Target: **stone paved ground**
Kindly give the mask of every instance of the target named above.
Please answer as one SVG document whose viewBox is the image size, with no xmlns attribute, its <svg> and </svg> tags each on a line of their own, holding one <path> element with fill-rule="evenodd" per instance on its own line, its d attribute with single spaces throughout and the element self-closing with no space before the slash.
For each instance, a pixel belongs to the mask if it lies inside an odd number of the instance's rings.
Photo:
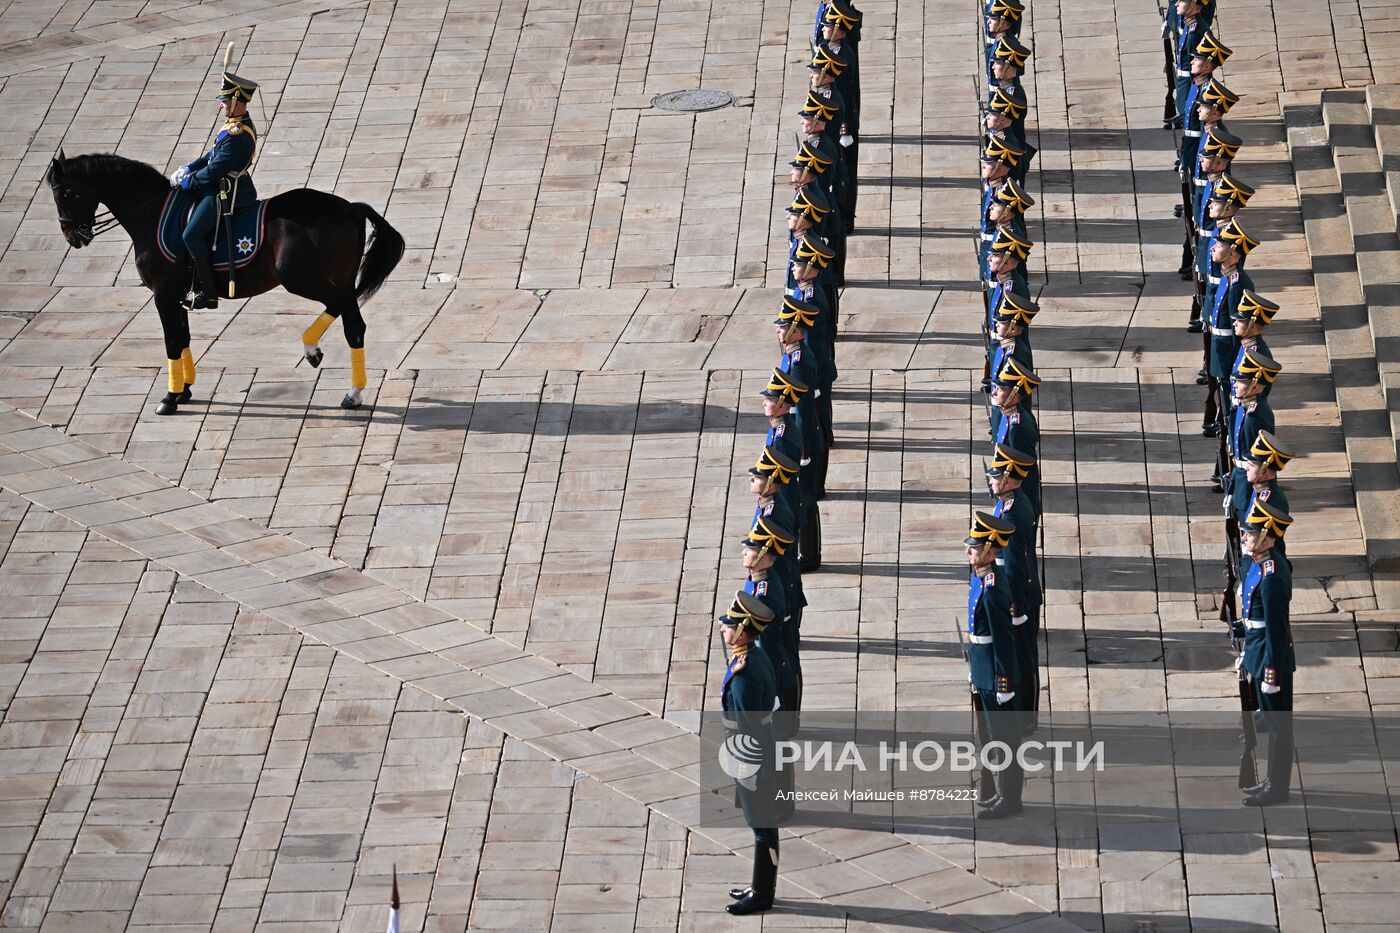
<svg viewBox="0 0 1400 933">
<path fill-rule="evenodd" d="M 809 4 L 292 0 L 231 3 L 0 0 L 0 595 L 0 924 L 9 929 L 379 929 L 391 865 L 400 873 L 407 930 L 732 928 L 722 889 L 747 874 L 745 835 L 686 822 L 697 789 L 686 733 L 715 701 L 722 665 L 709 620 L 738 577 L 732 546 L 749 510 L 736 478 L 756 455 L 758 378 L 774 356 L 766 328 L 785 251 L 773 179 L 786 171 Z M 1184 332 L 1169 136 L 1156 128 L 1161 98 L 1156 12 L 1144 1 L 1032 0 L 1033 96 L 1040 140 L 1035 268 L 1050 273 L 1037 326 L 1046 486 L 1048 703 L 1053 710 L 1229 708 L 1233 686 L 1214 616 L 1219 520 L 1198 428 L 1195 341 Z M 833 709 L 952 708 L 962 702 L 960 661 L 946 618 L 965 598 L 959 537 L 983 458 L 973 282 L 975 5 L 964 0 L 866 1 L 861 232 L 851 241 L 823 571 L 808 582 L 809 702 Z M 814 829 L 784 843 L 783 909 L 762 919 L 771 928 L 1388 930 L 1400 865 L 1394 830 L 1323 832 L 1284 819 L 1199 831 L 1105 820 L 1087 828 L 1036 821 L 936 837 Z M 212 125 L 208 92 L 224 41 L 236 40 L 273 116 L 258 180 L 265 194 L 305 183 L 371 202 L 407 236 L 410 252 L 369 312 L 370 408 L 341 412 L 346 354 L 332 339 L 320 371 L 301 365 L 297 336 L 318 310 L 279 293 L 195 316 L 199 403 L 163 420 L 150 412 L 165 383 L 157 323 L 119 236 L 66 250 L 40 177 L 53 151 L 113 150 L 166 167 L 198 151 Z M 1257 284 L 1286 308 L 1270 337 L 1287 368 L 1274 407 L 1301 457 L 1289 468 L 1302 708 L 1400 709 L 1392 582 L 1369 575 L 1276 93 L 1396 80 L 1398 3 L 1227 4 L 1230 84 L 1247 95 L 1230 123 L 1249 143 L 1236 172 L 1261 189 L 1248 214 L 1267 243 L 1250 261 Z M 736 93 L 739 106 L 693 117 L 651 110 L 652 94 L 702 84 Z"/>
</svg>

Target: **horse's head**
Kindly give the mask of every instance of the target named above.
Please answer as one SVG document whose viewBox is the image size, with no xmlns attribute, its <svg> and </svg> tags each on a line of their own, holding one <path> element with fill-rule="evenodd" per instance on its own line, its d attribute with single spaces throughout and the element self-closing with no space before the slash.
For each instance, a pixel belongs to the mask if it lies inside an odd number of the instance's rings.
<svg viewBox="0 0 1400 933">
<path fill-rule="evenodd" d="M 78 190 L 70 184 L 66 177 L 64 154 L 61 149 L 52 160 L 46 177 L 53 195 L 62 232 L 69 245 L 75 249 L 82 249 L 94 239 L 93 227 L 99 202 L 96 196 L 88 192 Z"/>
</svg>

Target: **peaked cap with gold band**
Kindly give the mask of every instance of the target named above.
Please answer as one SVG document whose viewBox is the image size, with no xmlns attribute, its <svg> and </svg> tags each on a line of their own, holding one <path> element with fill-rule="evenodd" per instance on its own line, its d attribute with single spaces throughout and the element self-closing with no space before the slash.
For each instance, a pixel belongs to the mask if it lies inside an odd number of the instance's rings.
<svg viewBox="0 0 1400 933">
<path fill-rule="evenodd" d="M 760 556 L 770 550 L 779 556 L 783 556 L 788 548 L 796 541 L 796 535 L 767 516 L 760 516 L 742 542 L 742 547 L 760 550 Z"/>
<path fill-rule="evenodd" d="M 835 25 L 848 31 L 859 26 L 861 22 L 861 14 L 848 5 L 840 0 L 827 0 L 823 17 L 823 23 L 831 25 Z"/>
<path fill-rule="evenodd" d="M 823 240 L 811 233 L 804 233 L 796 242 L 794 256 L 801 263 L 813 264 L 824 270 L 835 257 L 834 251 Z"/>
<path fill-rule="evenodd" d="M 1223 65 L 1228 58 L 1233 54 L 1233 50 L 1223 44 L 1212 31 L 1207 31 L 1198 44 L 1194 52 L 1194 57 L 1210 59 L 1217 65 Z"/>
<path fill-rule="evenodd" d="M 1025 396 L 1031 395 L 1041 382 L 1040 378 L 1031 370 L 1024 367 L 1012 357 L 1008 357 L 1001 371 L 995 374 L 992 381 L 996 386 L 1015 388 Z"/>
<path fill-rule="evenodd" d="M 799 115 L 826 122 L 832 122 L 840 112 L 840 108 L 834 103 L 832 98 L 827 98 L 809 89 L 807 100 L 798 112 Z"/>
<path fill-rule="evenodd" d="M 748 472 L 752 475 L 770 477 L 781 484 L 786 485 L 796 476 L 800 468 L 798 463 L 771 446 L 765 446 L 756 464 Z"/>
<path fill-rule="evenodd" d="M 1019 21 L 1024 13 L 1025 7 L 1021 0 L 992 0 L 987 4 L 986 11 L 988 16 Z"/>
<path fill-rule="evenodd" d="M 717 618 L 717 624 L 724 626 L 731 626 L 749 630 L 755 634 L 762 634 L 775 618 L 774 611 L 755 596 L 743 591 L 737 591 L 734 595 L 734 599 L 727 611 Z"/>
<path fill-rule="evenodd" d="M 990 251 L 995 254 L 1006 254 L 1022 261 L 1027 260 L 1034 244 L 1027 239 L 1023 239 L 1011 230 L 1004 228 L 998 228 L 996 236 L 990 247 Z"/>
<path fill-rule="evenodd" d="M 1200 102 L 1224 113 L 1228 113 L 1240 100 L 1240 96 L 1231 91 L 1221 82 L 1216 78 L 1212 78 L 1202 91 L 1199 97 Z"/>
<path fill-rule="evenodd" d="M 785 373 L 775 367 L 765 388 L 759 395 L 771 398 L 781 398 L 793 405 L 797 404 L 800 400 L 810 389 L 802 380 L 789 373 Z"/>
<path fill-rule="evenodd" d="M 826 72 L 834 76 L 840 76 L 849 65 L 848 59 L 824 45 L 817 45 L 808 66 L 810 70 Z"/>
<path fill-rule="evenodd" d="M 994 201 L 1011 209 L 1018 215 L 1024 215 L 1028 209 L 1034 205 L 1035 201 L 1015 179 L 1009 177 L 995 189 L 993 196 Z"/>
<path fill-rule="evenodd" d="M 1276 471 L 1281 470 L 1294 458 L 1294 454 L 1288 451 L 1274 434 L 1266 430 L 1261 430 L 1257 436 L 1245 459 L 1266 465 Z"/>
<path fill-rule="evenodd" d="M 1004 62 L 1019 69 L 1024 68 L 1026 62 L 1031 55 L 1031 50 L 1009 35 L 1003 34 L 992 48 L 991 55 L 994 60 Z"/>
<path fill-rule="evenodd" d="M 976 511 L 974 515 L 972 526 L 964 542 L 967 546 L 980 546 L 989 545 L 996 548 L 1005 548 L 1015 532 L 1015 525 L 1010 521 L 983 511 Z"/>
<path fill-rule="evenodd" d="M 1012 321 L 1028 327 L 1040 310 L 1039 305 L 1030 299 L 1007 290 L 1003 295 L 998 307 L 993 310 L 994 317 L 997 322 Z"/>
<path fill-rule="evenodd" d="M 814 184 L 808 184 L 795 191 L 793 200 L 787 209 L 788 213 L 803 215 L 815 221 L 821 221 L 832 209 L 831 204 L 818 185 Z"/>
<path fill-rule="evenodd" d="M 1282 369 L 1281 365 L 1254 347 L 1245 349 L 1233 375 L 1236 379 L 1249 380 L 1266 385 L 1272 384 Z"/>
<path fill-rule="evenodd" d="M 1262 297 L 1252 290 L 1245 288 L 1235 310 L 1231 312 L 1232 319 L 1237 320 L 1254 321 L 1263 326 L 1269 325 L 1280 309 L 1278 305 Z"/>
<path fill-rule="evenodd" d="M 1288 528 L 1294 521 L 1290 515 L 1263 501 L 1256 497 L 1242 525 L 1243 530 L 1263 532 L 1277 539 L 1283 539 Z"/>
<path fill-rule="evenodd" d="M 1248 256 L 1252 250 L 1259 246 L 1260 242 L 1245 231 L 1238 216 L 1232 218 L 1217 230 L 1217 238 L 1221 241 L 1226 242 L 1243 256 Z"/>
<path fill-rule="evenodd" d="M 1212 191 L 1211 200 L 1233 202 L 1240 207 L 1244 207 L 1256 192 L 1254 188 L 1242 182 L 1234 176 L 1225 172 Z"/>
<path fill-rule="evenodd" d="M 1031 470 L 1037 463 L 1037 459 L 1033 456 L 1001 444 L 995 444 L 992 465 L 985 471 L 988 476 L 1000 476 L 1009 472 L 1012 477 L 1022 479 L 1028 477 Z"/>
<path fill-rule="evenodd" d="M 1026 150 L 1015 145 L 1003 137 L 993 135 L 989 135 L 986 140 L 986 146 L 981 161 L 986 162 L 1001 162 L 1012 168 L 1016 167 L 1025 155 Z"/>
<path fill-rule="evenodd" d="M 237 100 L 246 104 L 251 101 L 259 86 L 254 82 L 227 71 L 222 73 L 222 86 L 216 99 L 221 101 L 230 100 Z"/>
<path fill-rule="evenodd" d="M 1243 143 L 1242 139 L 1226 130 L 1218 124 L 1213 124 L 1206 132 L 1202 140 L 1201 150 L 1204 155 L 1218 156 L 1231 160 L 1235 158 Z"/>
<path fill-rule="evenodd" d="M 1009 88 L 993 87 L 989 93 L 988 106 L 991 111 L 1004 115 L 1012 120 L 1018 120 L 1025 116 L 1028 110 L 1028 99 L 1024 90 L 1018 84 Z"/>
<path fill-rule="evenodd" d="M 797 154 L 789 164 L 791 167 L 809 169 L 819 175 L 825 173 L 835 161 L 835 154 L 829 141 L 824 137 L 819 137 L 815 143 L 807 140 L 800 141 Z"/>
<path fill-rule="evenodd" d="M 786 294 L 783 299 L 783 305 L 773 323 L 777 325 L 790 325 L 794 324 L 806 328 L 813 327 L 821 311 L 820 307 L 814 303 L 801 300 Z"/>
</svg>

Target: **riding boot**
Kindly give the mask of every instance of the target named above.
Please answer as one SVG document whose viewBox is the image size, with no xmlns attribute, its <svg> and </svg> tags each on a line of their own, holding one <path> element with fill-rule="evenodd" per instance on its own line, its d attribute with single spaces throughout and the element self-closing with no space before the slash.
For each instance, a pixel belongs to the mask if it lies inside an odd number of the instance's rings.
<svg viewBox="0 0 1400 933">
<path fill-rule="evenodd" d="M 1243 805 L 1249 807 L 1262 807 L 1285 803 L 1290 799 L 1291 772 L 1293 761 L 1294 745 L 1292 741 L 1275 736 L 1271 740 L 1268 756 L 1268 775 L 1262 786 L 1252 790 L 1242 801 Z"/>
<path fill-rule="evenodd" d="M 996 775 L 990 769 L 983 767 L 980 772 L 979 778 L 976 805 L 985 808 L 995 804 L 999 798 L 996 783 Z"/>
<path fill-rule="evenodd" d="M 821 538 L 820 513 L 814 500 L 809 506 L 804 507 L 804 516 L 799 533 L 799 571 L 804 573 L 816 571 L 821 565 Z"/>
<path fill-rule="evenodd" d="M 726 906 L 726 910 L 733 915 L 746 915 L 772 909 L 778 870 L 778 846 L 756 841 L 751 885 L 743 890 L 731 889 L 730 896 L 735 898 L 735 902 Z"/>
<path fill-rule="evenodd" d="M 207 250 L 196 250 L 190 255 L 199 289 L 189 301 L 187 306 L 191 309 L 216 309 L 219 303 L 217 286 Z"/>
<path fill-rule="evenodd" d="M 997 774 L 996 780 L 998 791 L 998 799 L 988 808 L 978 815 L 978 819 L 991 820 L 1011 817 L 1022 813 L 1022 792 L 1024 776 L 1019 764 L 1012 760 L 1005 769 Z"/>
<path fill-rule="evenodd" d="M 1217 393 L 1218 385 L 1212 377 L 1209 381 L 1203 415 L 1202 434 L 1207 437 L 1217 437 L 1220 433 L 1218 417 L 1218 406 Z"/>
</svg>

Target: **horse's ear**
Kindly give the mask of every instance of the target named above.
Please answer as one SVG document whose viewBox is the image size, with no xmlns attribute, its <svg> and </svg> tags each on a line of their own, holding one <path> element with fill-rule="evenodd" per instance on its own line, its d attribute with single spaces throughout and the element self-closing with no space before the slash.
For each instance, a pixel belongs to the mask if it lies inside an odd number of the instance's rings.
<svg viewBox="0 0 1400 933">
<path fill-rule="evenodd" d="M 51 185 L 56 185 L 61 184 L 63 161 L 63 156 L 61 152 L 51 161 L 48 172 L 48 180 Z"/>
<path fill-rule="evenodd" d="M 57 153 L 56 160 L 60 162 L 66 161 L 66 157 L 62 148 L 60 148 Z"/>
</svg>

